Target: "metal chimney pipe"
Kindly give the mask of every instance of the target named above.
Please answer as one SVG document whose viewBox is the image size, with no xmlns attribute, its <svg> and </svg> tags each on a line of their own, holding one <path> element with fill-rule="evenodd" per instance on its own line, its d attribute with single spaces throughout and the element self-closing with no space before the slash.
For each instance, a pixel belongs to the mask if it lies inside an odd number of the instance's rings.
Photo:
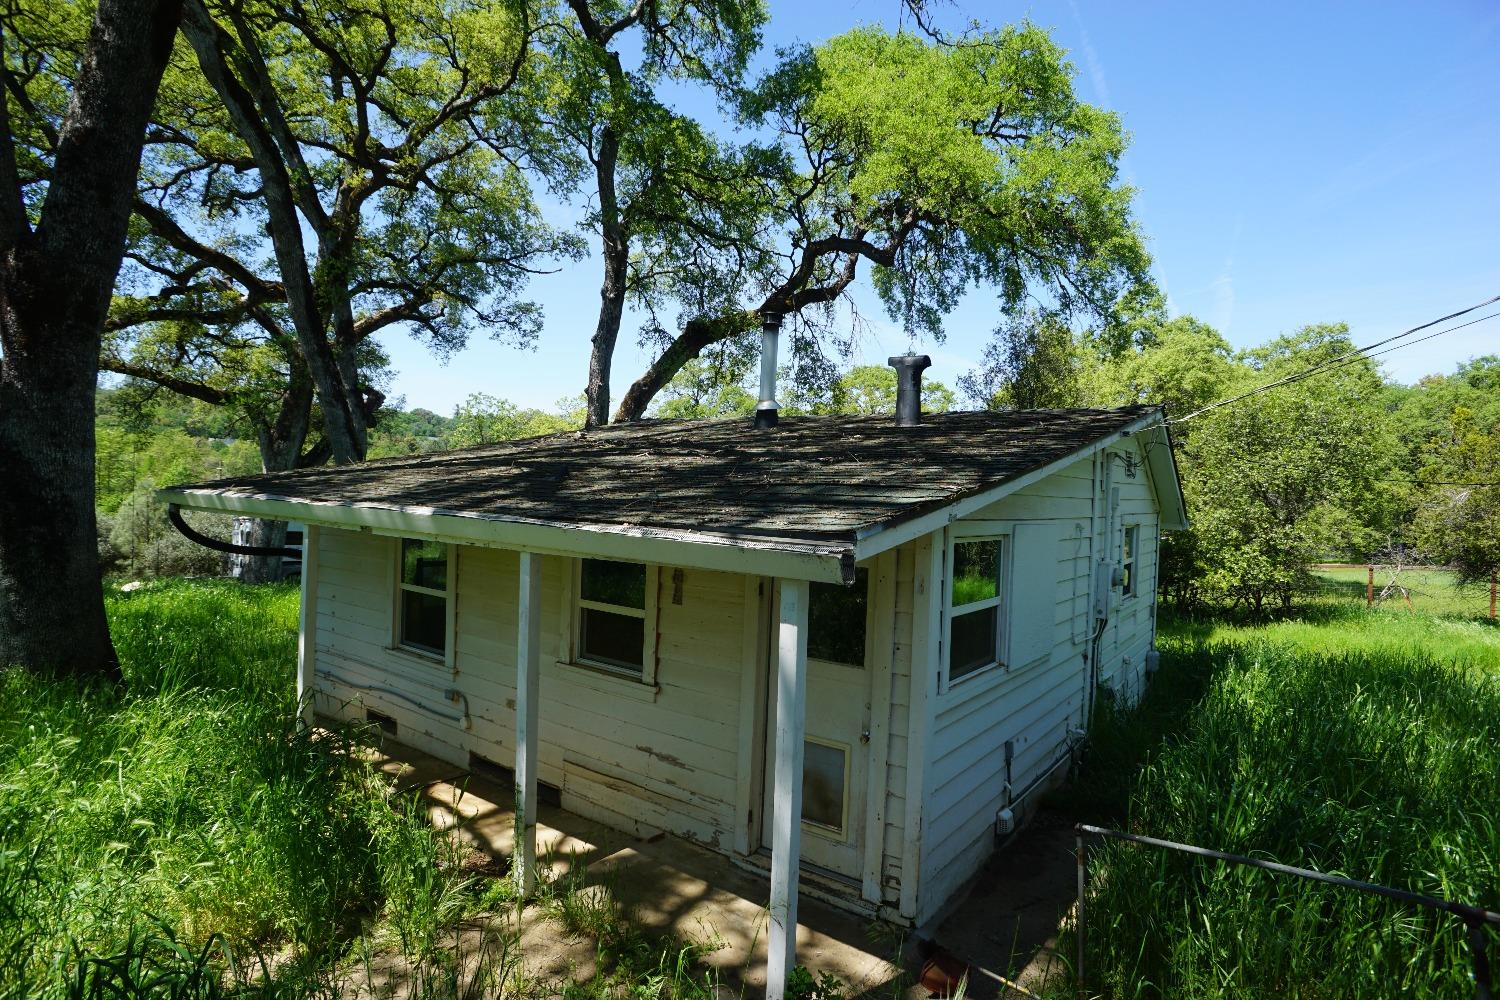
<svg viewBox="0 0 1500 1000">
<path fill-rule="evenodd" d="M 896 422 L 898 426 L 907 427 L 920 425 L 921 421 L 921 388 L 922 372 L 932 364 L 931 359 L 927 355 L 907 355 L 888 358 L 888 364 L 897 371 Z"/>
<path fill-rule="evenodd" d="M 775 313 L 766 313 L 763 318 L 760 375 L 760 400 L 754 412 L 754 427 L 758 429 L 770 429 L 777 426 L 779 418 L 779 407 L 775 397 L 779 333 L 782 317 Z"/>
</svg>

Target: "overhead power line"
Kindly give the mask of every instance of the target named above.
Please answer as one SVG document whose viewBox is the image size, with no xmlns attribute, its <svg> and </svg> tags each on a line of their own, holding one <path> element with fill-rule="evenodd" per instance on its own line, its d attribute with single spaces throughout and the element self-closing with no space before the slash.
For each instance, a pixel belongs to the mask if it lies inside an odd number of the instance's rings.
<svg viewBox="0 0 1500 1000">
<path fill-rule="evenodd" d="M 1469 487 L 1495 487 L 1500 486 L 1500 481 L 1459 481 L 1437 480 L 1420 480 L 1392 477 L 1377 477 L 1380 481 L 1417 486 L 1446 486 Z"/>
<path fill-rule="evenodd" d="M 1167 424 L 1179 424 L 1203 414 L 1324 372 L 1330 371 L 1458 330 L 1500 316 L 1499 311 L 1438 331 L 1416 340 L 1390 347 L 1386 346 L 1421 331 L 1468 314 L 1500 301 L 1499 294 L 1471 306 L 1414 327 L 1363 347 L 1358 347 L 1305 369 L 1240 394 L 1205 406 L 1182 417 L 1169 420 Z M 1383 351 L 1373 350 L 1385 346 Z"/>
</svg>

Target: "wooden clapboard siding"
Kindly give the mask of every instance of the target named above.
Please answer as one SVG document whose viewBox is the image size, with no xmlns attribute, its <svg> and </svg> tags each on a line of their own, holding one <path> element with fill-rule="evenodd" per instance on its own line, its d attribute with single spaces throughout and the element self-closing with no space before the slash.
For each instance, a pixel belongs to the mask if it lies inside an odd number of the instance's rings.
<svg viewBox="0 0 1500 1000">
<path fill-rule="evenodd" d="M 1018 794 L 1068 753 L 1071 729 L 1082 724 L 1088 671 L 1086 657 L 1091 631 L 1091 564 L 1100 542 L 1094 543 L 1094 460 L 1086 458 L 964 519 L 997 530 L 1014 530 L 1021 524 L 1046 526 L 1041 537 L 1055 539 L 1054 559 L 1049 561 L 1055 577 L 1054 631 L 1048 652 L 990 677 L 977 676 L 956 684 L 938 696 L 928 751 L 918 922 L 929 919 L 965 884 L 994 849 L 994 814 L 1006 804 L 1004 743 L 1012 740 L 1011 789 Z M 1118 559 L 1122 524 L 1140 524 L 1136 598 L 1122 602 L 1116 595 L 1100 652 L 1100 676 L 1124 698 L 1136 699 L 1143 685 L 1143 666 L 1154 636 L 1158 514 L 1140 451 L 1132 441 L 1124 441 L 1110 450 L 1137 457 L 1137 477 L 1131 480 L 1116 460 L 1112 484 L 1121 492 L 1113 534 L 1113 558 Z M 1106 497 L 1099 496 L 1100 529 Z"/>
<path fill-rule="evenodd" d="M 1127 477 L 1116 467 L 1113 484 L 1120 494 L 1112 560 L 1120 559 L 1124 525 L 1139 525 L 1137 564 L 1139 583 L 1134 597 L 1123 601 L 1116 595 L 1101 651 L 1101 677 L 1123 702 L 1132 703 L 1138 699 L 1144 687 L 1144 660 L 1154 638 L 1156 589 L 1158 575 L 1157 525 L 1159 520 L 1149 475 L 1142 462 L 1135 479 Z M 1127 447 L 1121 447 L 1122 452 L 1132 451 Z M 1144 457 L 1136 450 L 1138 460 Z"/>
<path fill-rule="evenodd" d="M 657 650 L 657 691 L 562 662 L 570 645 L 569 560 L 552 556 L 543 560 L 543 647 L 539 778 L 561 789 L 565 808 L 626 827 L 668 829 L 711 844 L 726 842 L 734 826 L 745 585 L 741 576 L 700 570 L 683 570 L 682 601 L 674 604 L 672 569 L 663 567 L 658 578 Z M 322 533 L 318 625 L 318 664 L 352 684 L 336 684 L 320 678 L 320 710 L 353 719 L 371 707 L 397 720 L 400 739 L 463 767 L 472 751 L 508 766 L 514 761 L 517 554 L 502 549 L 454 547 L 455 597 L 452 670 L 433 659 L 390 648 L 394 601 L 394 541 L 330 528 Z M 397 698 L 351 685 L 390 687 L 442 713 L 458 714 L 442 692 L 456 688 L 467 697 L 471 727 L 430 715 Z"/>
<path fill-rule="evenodd" d="M 879 834 L 883 841 L 880 882 L 883 901 L 895 903 L 900 897 L 903 842 L 906 820 L 907 757 L 911 674 L 913 660 L 912 637 L 916 544 L 907 543 L 895 551 L 895 596 L 890 641 L 892 645 L 888 737 L 889 746 L 886 769 L 883 831 Z"/>
</svg>

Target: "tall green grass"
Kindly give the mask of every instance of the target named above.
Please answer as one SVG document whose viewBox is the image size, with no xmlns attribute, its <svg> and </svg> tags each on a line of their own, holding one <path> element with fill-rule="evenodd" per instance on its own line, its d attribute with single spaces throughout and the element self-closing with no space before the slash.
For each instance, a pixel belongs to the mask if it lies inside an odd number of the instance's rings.
<svg viewBox="0 0 1500 1000">
<path fill-rule="evenodd" d="M 1493 811 L 1500 800 L 1500 680 L 1492 628 L 1429 620 L 1420 624 L 1397 616 L 1362 616 L 1363 620 L 1252 630 L 1167 629 L 1160 673 L 1137 711 L 1101 714 L 1082 776 L 1066 804 L 1076 816 L 1160 837 L 1284 862 L 1500 909 L 1500 831 Z M 1091 847 L 1087 970 L 1090 987 L 1112 997 L 1287 995 L 1316 996 L 1465 995 L 1473 991 L 1462 925 L 1455 918 L 1339 889 L 1116 842 Z M 1489 932 L 1493 950 L 1500 951 L 1500 935 Z"/>
<path fill-rule="evenodd" d="M 244 587 L 228 581 L 156 580 L 131 594 L 111 590 L 106 601 L 125 680 L 114 686 L 0 670 L 0 1000 L 40 997 L 138 997 L 541 996 L 702 1000 L 714 993 L 718 979 L 701 964 L 702 947 L 641 933 L 618 906 L 601 904 L 580 880 L 549 888 L 534 916 L 595 940 L 597 972 L 586 980 L 536 983 L 526 976 L 511 881 L 470 875 L 460 842 L 434 831 L 418 798 L 398 797 L 361 751 L 375 734 L 367 728 L 306 733 L 293 726 L 298 601 L 293 587 Z"/>
<path fill-rule="evenodd" d="M 135 995 L 145 968 L 164 983 L 188 977 L 193 963 L 230 951 L 249 964 L 287 945 L 315 964 L 333 962 L 339 949 L 376 916 L 402 929 L 402 939 L 431 938 L 448 885 L 433 884 L 448 842 L 432 833 L 422 818 L 389 808 L 387 784 L 353 752 L 354 731 L 316 737 L 292 727 L 297 596 L 292 588 L 251 588 L 223 582 L 158 581 L 133 594 L 111 593 L 109 611 L 125 678 L 123 685 L 86 684 L 10 671 L 0 673 L 0 997 L 96 992 L 109 975 L 119 975 L 123 995 Z"/>
</svg>

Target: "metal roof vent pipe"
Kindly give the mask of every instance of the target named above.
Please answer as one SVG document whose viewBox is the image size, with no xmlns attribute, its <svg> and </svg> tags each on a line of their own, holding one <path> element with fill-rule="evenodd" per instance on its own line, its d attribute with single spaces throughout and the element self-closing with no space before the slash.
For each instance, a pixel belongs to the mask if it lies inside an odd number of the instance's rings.
<svg viewBox="0 0 1500 1000">
<path fill-rule="evenodd" d="M 887 363 L 897 371 L 896 424 L 902 427 L 918 426 L 921 422 L 921 410 L 922 372 L 932 364 L 929 356 L 908 354 L 889 358 Z"/>
<path fill-rule="evenodd" d="M 775 398 L 779 334 L 782 318 L 780 314 L 768 312 L 763 316 L 760 376 L 760 400 L 755 409 L 753 426 L 757 429 L 770 429 L 777 426 L 779 418 L 779 408 Z"/>
</svg>

